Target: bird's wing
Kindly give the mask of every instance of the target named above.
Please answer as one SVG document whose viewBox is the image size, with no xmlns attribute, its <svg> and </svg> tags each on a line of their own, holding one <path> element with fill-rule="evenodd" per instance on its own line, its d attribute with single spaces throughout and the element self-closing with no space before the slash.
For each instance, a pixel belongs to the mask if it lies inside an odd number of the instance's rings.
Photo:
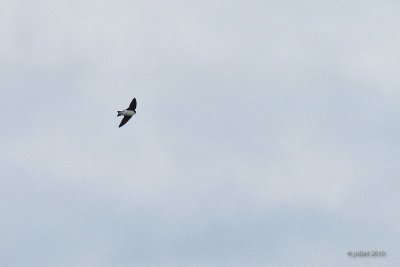
<svg viewBox="0 0 400 267">
<path fill-rule="evenodd" d="M 131 116 L 124 116 L 123 119 L 122 118 L 120 125 L 119 123 L 119 127 L 121 127 L 127 123 L 131 118 Z"/>
<path fill-rule="evenodd" d="M 134 111 L 135 110 L 137 105 L 136 98 L 134 98 L 131 102 L 129 107 L 128 110 L 133 110 Z"/>
</svg>

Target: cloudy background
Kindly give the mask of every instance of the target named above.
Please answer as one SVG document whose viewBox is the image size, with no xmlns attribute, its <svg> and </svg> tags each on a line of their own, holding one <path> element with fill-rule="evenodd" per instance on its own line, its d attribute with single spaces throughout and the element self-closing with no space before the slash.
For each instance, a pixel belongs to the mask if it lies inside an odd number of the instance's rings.
<svg viewBox="0 0 400 267">
<path fill-rule="evenodd" d="M 58 1 L 2 0 L 0 11 L 0 122 L 0 266 L 9 266 L 344 266 L 399 266 L 400 262 L 400 138 L 400 3 L 394 0 L 282 1 L 156 1 Z M 134 96 L 138 99 L 137 115 L 121 129 L 115 112 L 127 107 Z M 350 250 L 384 250 L 388 255 L 383 258 L 351 258 L 345 254 Z"/>
</svg>

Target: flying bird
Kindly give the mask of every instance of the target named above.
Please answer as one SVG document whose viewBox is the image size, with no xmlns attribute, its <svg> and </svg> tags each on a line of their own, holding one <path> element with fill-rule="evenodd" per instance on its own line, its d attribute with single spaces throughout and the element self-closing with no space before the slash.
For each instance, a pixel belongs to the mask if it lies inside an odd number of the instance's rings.
<svg viewBox="0 0 400 267">
<path fill-rule="evenodd" d="M 120 124 L 119 123 L 119 127 L 121 127 L 127 123 L 131 118 L 132 116 L 136 114 L 136 111 L 135 111 L 137 103 L 136 100 L 136 98 L 134 98 L 131 102 L 128 108 L 122 111 L 118 111 L 118 113 L 117 117 L 120 116 L 124 116 Z"/>
</svg>

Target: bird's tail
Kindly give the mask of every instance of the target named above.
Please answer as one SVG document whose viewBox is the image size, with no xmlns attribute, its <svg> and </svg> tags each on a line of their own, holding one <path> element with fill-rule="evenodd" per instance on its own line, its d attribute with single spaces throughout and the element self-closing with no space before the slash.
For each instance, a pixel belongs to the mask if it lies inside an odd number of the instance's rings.
<svg viewBox="0 0 400 267">
<path fill-rule="evenodd" d="M 122 116 L 122 114 L 123 116 L 122 111 L 118 111 L 118 113 L 117 117 L 120 116 Z"/>
</svg>

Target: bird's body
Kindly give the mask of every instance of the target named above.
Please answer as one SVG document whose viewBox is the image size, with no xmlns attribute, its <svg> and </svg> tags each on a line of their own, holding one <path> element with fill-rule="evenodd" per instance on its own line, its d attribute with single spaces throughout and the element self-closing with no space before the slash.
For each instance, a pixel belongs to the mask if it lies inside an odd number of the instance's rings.
<svg viewBox="0 0 400 267">
<path fill-rule="evenodd" d="M 136 114 L 136 104 L 137 106 L 136 98 L 134 98 L 131 102 L 130 106 L 126 109 L 122 111 L 118 111 L 118 115 L 116 116 L 124 116 L 124 117 L 121 122 L 119 126 L 120 127 L 121 127 L 127 123 L 130 119 L 132 116 Z"/>
<path fill-rule="evenodd" d="M 128 109 L 121 111 L 119 111 L 118 116 L 122 116 L 121 115 L 125 116 L 129 116 L 129 117 L 133 116 L 136 112 L 131 110 L 126 110 Z"/>
</svg>

